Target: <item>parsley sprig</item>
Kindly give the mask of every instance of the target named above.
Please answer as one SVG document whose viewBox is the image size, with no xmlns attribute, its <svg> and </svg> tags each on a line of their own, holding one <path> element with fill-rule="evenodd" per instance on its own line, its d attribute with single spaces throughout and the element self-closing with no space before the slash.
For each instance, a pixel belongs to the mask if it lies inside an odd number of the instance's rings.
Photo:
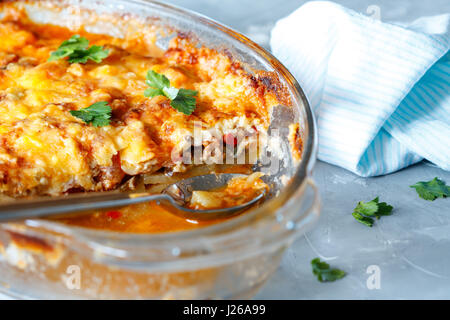
<svg viewBox="0 0 450 320">
<path fill-rule="evenodd" d="M 317 279 L 321 282 L 332 282 L 342 278 L 347 274 L 343 271 L 335 268 L 331 269 L 329 263 L 323 262 L 318 258 L 316 258 L 311 261 L 312 271 L 315 276 L 317 276 Z"/>
<path fill-rule="evenodd" d="M 185 89 L 178 89 L 170 86 L 170 82 L 167 77 L 152 70 L 147 72 L 147 77 L 146 84 L 150 87 L 144 91 L 144 95 L 147 97 L 165 96 L 171 100 L 171 106 L 175 109 L 187 115 L 191 115 L 196 107 L 196 100 L 195 96 L 199 93 L 197 91 Z"/>
<path fill-rule="evenodd" d="M 444 198 L 450 196 L 450 186 L 445 185 L 445 182 L 435 177 L 433 180 L 425 182 L 421 181 L 409 187 L 415 188 L 420 198 L 425 199 L 423 200 L 433 201 L 438 198 Z"/>
<path fill-rule="evenodd" d="M 79 118 L 88 124 L 91 124 L 96 127 L 106 126 L 110 124 L 110 120 L 112 111 L 111 107 L 108 104 L 108 102 L 103 101 L 99 102 L 93 104 L 85 109 L 70 111 L 71 114 L 76 117 Z"/>
<path fill-rule="evenodd" d="M 374 218 L 379 219 L 383 216 L 388 216 L 392 214 L 393 207 L 384 202 L 379 202 L 379 197 L 376 197 L 374 200 L 367 202 L 360 201 L 354 210 L 352 214 L 355 219 L 359 222 L 367 226 L 372 227 L 374 223 Z"/>
<path fill-rule="evenodd" d="M 50 57 L 49 57 L 48 61 L 53 61 L 68 57 L 69 63 L 77 63 L 86 64 L 88 60 L 92 60 L 97 63 L 99 63 L 109 55 L 109 50 L 105 50 L 102 46 L 96 46 L 96 45 L 89 47 L 89 40 L 85 38 L 78 35 L 74 35 L 68 40 L 64 41 L 56 51 L 52 52 Z"/>
</svg>

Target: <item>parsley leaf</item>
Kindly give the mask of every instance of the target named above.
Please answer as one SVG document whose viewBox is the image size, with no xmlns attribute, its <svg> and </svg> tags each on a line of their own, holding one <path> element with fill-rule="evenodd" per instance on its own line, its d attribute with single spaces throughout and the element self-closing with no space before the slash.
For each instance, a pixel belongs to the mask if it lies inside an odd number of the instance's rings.
<svg viewBox="0 0 450 320">
<path fill-rule="evenodd" d="M 50 57 L 47 61 L 54 61 L 59 59 L 64 58 L 70 55 L 76 50 L 81 50 L 85 49 L 89 46 L 89 42 L 88 39 L 80 37 L 79 35 L 74 35 L 68 40 L 64 41 L 56 51 L 52 52 Z"/>
<path fill-rule="evenodd" d="M 187 115 L 188 115 L 192 114 L 196 107 L 196 100 L 195 96 L 197 95 L 197 91 L 184 89 L 179 89 L 179 90 L 178 94 L 174 100 L 172 100 L 171 106 L 173 107 L 179 111 Z"/>
<path fill-rule="evenodd" d="M 325 262 L 321 262 L 319 258 L 316 258 L 311 261 L 312 269 L 313 274 L 317 276 L 317 279 L 321 282 L 330 282 L 335 281 L 344 277 L 346 274 L 345 272 L 339 269 L 331 269 L 329 264 Z"/>
<path fill-rule="evenodd" d="M 108 102 L 103 101 L 95 103 L 88 107 L 80 110 L 70 111 L 71 115 L 81 119 L 87 124 L 91 124 L 96 127 L 106 126 L 110 124 L 110 120 L 112 111 L 110 105 L 109 107 Z"/>
<path fill-rule="evenodd" d="M 382 216 L 388 216 L 392 214 L 393 207 L 384 202 L 379 202 L 379 197 L 377 197 L 371 201 L 367 202 L 360 201 L 354 210 L 352 216 L 359 222 L 367 226 L 372 227 L 374 223 L 374 218 L 378 219 Z"/>
<path fill-rule="evenodd" d="M 109 50 L 104 50 L 103 47 L 99 46 L 92 46 L 88 49 L 82 50 L 76 50 L 70 55 L 68 59 L 69 63 L 79 63 L 83 64 L 87 63 L 89 59 L 92 60 L 97 63 L 101 63 L 103 59 L 107 58 L 109 54 Z"/>
<path fill-rule="evenodd" d="M 170 82 L 168 78 L 164 75 L 156 72 L 152 70 L 151 70 L 147 72 L 147 77 L 146 84 L 150 87 L 152 87 L 163 90 L 166 87 L 170 87 Z"/>
<path fill-rule="evenodd" d="M 378 198 L 374 199 L 374 200 L 367 202 L 360 201 L 354 210 L 354 211 L 359 213 L 363 215 L 370 216 L 374 216 L 374 214 L 378 211 L 378 207 L 377 202 L 378 202 Z"/>
<path fill-rule="evenodd" d="M 170 82 L 167 77 L 152 70 L 148 71 L 146 83 L 150 88 L 146 89 L 144 93 L 145 96 L 148 97 L 164 96 L 171 100 L 171 106 L 175 109 L 187 115 L 191 115 L 196 107 L 196 100 L 195 96 L 199 93 L 197 91 L 185 89 L 178 89 L 170 86 Z"/>
<path fill-rule="evenodd" d="M 91 46 L 89 49 L 89 40 L 85 38 L 78 35 L 74 35 L 68 40 L 64 41 L 56 51 L 52 52 L 50 57 L 47 61 L 53 61 L 68 57 L 69 63 L 80 63 L 84 64 L 88 62 L 88 60 L 92 60 L 97 63 L 99 63 L 109 55 L 109 50 L 104 50 L 104 48 L 100 46 Z"/>
<path fill-rule="evenodd" d="M 382 216 L 388 216 L 392 215 L 393 206 L 389 205 L 385 202 L 382 202 L 378 203 L 378 212 L 377 210 L 376 216 L 378 219 Z M 378 200 L 378 197 L 377 198 Z"/>
<path fill-rule="evenodd" d="M 420 198 L 430 201 L 433 201 L 438 198 L 444 198 L 450 196 L 450 187 L 446 185 L 444 181 L 440 180 L 436 177 L 432 180 L 427 182 L 418 182 L 414 185 L 410 186 L 411 188 L 415 188 Z"/>
<path fill-rule="evenodd" d="M 353 212 L 352 215 L 357 221 L 369 227 L 372 227 L 374 223 L 374 219 L 369 217 L 366 217 L 357 212 Z"/>
</svg>

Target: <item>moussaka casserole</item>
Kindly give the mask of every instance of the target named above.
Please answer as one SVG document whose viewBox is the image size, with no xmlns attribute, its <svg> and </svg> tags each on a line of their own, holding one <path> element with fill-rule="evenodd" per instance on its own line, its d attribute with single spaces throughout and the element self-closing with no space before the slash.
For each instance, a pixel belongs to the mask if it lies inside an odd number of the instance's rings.
<svg viewBox="0 0 450 320">
<path fill-rule="evenodd" d="M 187 171 L 197 164 L 223 164 L 225 152 L 216 145 L 232 146 L 235 158 L 252 144 L 252 138 L 268 132 L 270 107 L 280 104 L 290 105 L 287 96 L 274 74 L 262 73 L 250 76 L 226 52 L 222 53 L 192 44 L 186 34 L 180 34 L 172 40 L 168 49 L 163 51 L 151 45 L 152 35 L 122 39 L 88 33 L 81 28 L 75 31 L 51 25 L 40 25 L 30 22 L 23 12 L 11 8 L 0 24 L 0 192 L 11 197 L 20 197 L 38 195 L 57 195 L 65 193 L 91 191 L 103 191 L 115 189 L 134 176 L 143 176 L 152 181 L 151 175 L 157 173 L 170 174 Z M 197 148 L 201 150 L 199 158 L 182 156 L 188 150 L 195 154 Z M 194 136 L 197 129 L 200 138 Z"/>
</svg>

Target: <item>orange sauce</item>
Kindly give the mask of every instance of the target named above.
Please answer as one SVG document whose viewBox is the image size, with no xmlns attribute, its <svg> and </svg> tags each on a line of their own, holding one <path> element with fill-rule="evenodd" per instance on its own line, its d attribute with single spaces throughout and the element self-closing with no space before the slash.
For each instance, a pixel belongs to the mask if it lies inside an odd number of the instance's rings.
<svg viewBox="0 0 450 320">
<path fill-rule="evenodd" d="M 152 202 L 142 204 L 134 205 L 107 211 L 100 211 L 93 213 L 89 213 L 67 218 L 55 219 L 57 221 L 67 224 L 82 227 L 120 232 L 137 233 L 155 233 L 179 231 L 196 229 L 217 223 L 224 220 L 216 220 L 207 222 L 203 222 L 185 219 L 172 214 L 168 211 Z"/>
</svg>

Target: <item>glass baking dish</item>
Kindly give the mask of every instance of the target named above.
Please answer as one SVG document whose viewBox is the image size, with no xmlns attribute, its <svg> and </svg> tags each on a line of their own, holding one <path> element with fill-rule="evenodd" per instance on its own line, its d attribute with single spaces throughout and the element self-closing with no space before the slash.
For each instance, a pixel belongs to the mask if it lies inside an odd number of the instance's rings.
<svg viewBox="0 0 450 320">
<path fill-rule="evenodd" d="M 196 230 L 155 234 L 128 234 L 80 228 L 45 220 L 31 220 L 0 225 L 0 291 L 16 298 L 70 299 L 98 298 L 105 299 L 231 299 L 252 297 L 278 267 L 284 250 L 317 221 L 319 214 L 318 193 L 310 177 L 315 160 L 316 142 L 315 122 L 307 100 L 299 85 L 285 67 L 269 53 L 241 34 L 203 16 L 158 2 L 133 0 L 105 0 L 45 1 L 12 1 L 14 5 L 24 8 L 31 19 L 39 23 L 57 23 L 73 29 L 81 24 L 90 32 L 106 33 L 119 37 L 150 26 L 160 29 L 157 44 L 163 48 L 175 32 L 186 32 L 204 46 L 226 52 L 244 65 L 247 71 L 261 70 L 275 73 L 289 92 L 294 112 L 290 116 L 300 123 L 303 145 L 302 159 L 298 164 L 290 159 L 283 162 L 283 175 L 288 177 L 273 198 L 248 213 L 225 222 Z M 283 118 L 282 113 L 273 117 Z"/>
</svg>

